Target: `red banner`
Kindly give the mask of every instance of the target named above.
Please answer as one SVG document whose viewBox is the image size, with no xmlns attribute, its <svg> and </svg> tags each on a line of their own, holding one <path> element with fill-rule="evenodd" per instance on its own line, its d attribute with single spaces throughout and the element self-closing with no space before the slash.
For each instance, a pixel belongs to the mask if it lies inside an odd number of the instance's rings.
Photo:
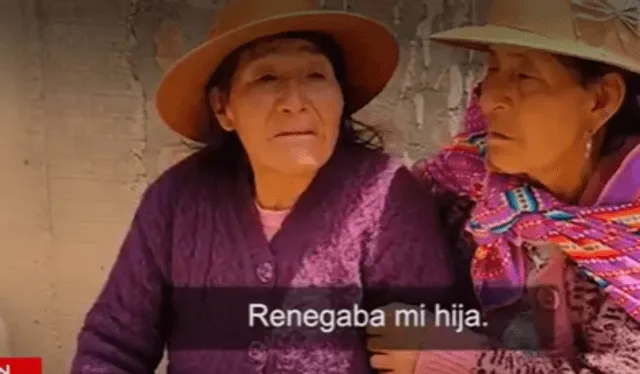
<svg viewBox="0 0 640 374">
<path fill-rule="evenodd" d="M 0 358 L 0 374 L 42 374 L 42 358 L 22 357 L 19 358 Z"/>
</svg>

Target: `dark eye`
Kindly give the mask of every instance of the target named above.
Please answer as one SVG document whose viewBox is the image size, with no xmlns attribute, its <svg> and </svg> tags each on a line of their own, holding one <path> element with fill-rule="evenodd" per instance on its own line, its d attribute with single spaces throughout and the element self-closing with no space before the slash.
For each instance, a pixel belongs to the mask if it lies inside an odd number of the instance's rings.
<svg viewBox="0 0 640 374">
<path fill-rule="evenodd" d="M 321 73 L 317 72 L 316 72 L 308 74 L 310 75 L 307 76 L 312 79 L 324 79 L 325 77 L 325 75 Z"/>
<path fill-rule="evenodd" d="M 271 82 L 275 80 L 277 80 L 277 78 L 275 75 L 269 74 L 264 74 L 257 79 L 257 81 L 264 82 Z"/>
<path fill-rule="evenodd" d="M 518 78 L 522 80 L 525 80 L 534 79 L 536 78 L 532 76 L 527 74 L 521 73 L 519 75 L 518 73 Z"/>
</svg>

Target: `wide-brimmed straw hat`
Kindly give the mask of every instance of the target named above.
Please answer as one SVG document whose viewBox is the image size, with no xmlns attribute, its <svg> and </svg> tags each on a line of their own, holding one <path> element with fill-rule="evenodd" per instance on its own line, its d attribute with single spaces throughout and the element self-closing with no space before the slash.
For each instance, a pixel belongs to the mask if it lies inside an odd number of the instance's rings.
<svg viewBox="0 0 640 374">
<path fill-rule="evenodd" d="M 205 141 L 204 136 L 215 121 L 211 116 L 205 89 L 212 75 L 226 57 L 238 48 L 257 39 L 288 32 L 302 31 L 319 32 L 331 36 L 341 48 L 345 64 L 346 85 L 344 95 L 349 105 L 350 114 L 362 108 L 381 92 L 391 79 L 398 63 L 399 47 L 395 38 L 388 28 L 373 20 L 350 12 L 324 10 L 313 0 L 230 0 L 224 8 L 217 13 L 207 41 L 188 53 L 167 72 L 160 83 L 155 95 L 157 110 L 162 120 L 172 129 L 186 138 L 197 141 Z"/>
<path fill-rule="evenodd" d="M 635 73 L 640 75 L 640 0 L 493 0 L 486 25 L 461 27 L 433 34 L 430 38 L 438 42 L 470 49 L 486 50 L 488 44 L 522 47 L 604 63 Z"/>
</svg>

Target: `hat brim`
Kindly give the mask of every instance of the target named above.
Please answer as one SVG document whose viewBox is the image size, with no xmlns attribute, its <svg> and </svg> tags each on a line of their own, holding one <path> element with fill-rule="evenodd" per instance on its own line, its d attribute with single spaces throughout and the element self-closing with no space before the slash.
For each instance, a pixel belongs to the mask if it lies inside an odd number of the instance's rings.
<svg viewBox="0 0 640 374">
<path fill-rule="evenodd" d="M 205 127 L 211 124 L 210 111 L 205 89 L 210 77 L 223 60 L 238 47 L 260 38 L 286 32 L 299 31 L 321 32 L 332 36 L 342 49 L 345 61 L 347 85 L 344 95 L 350 106 L 350 111 L 354 112 L 362 108 L 380 93 L 386 86 L 393 75 L 397 66 L 399 57 L 399 46 L 393 34 L 383 25 L 371 19 L 351 13 L 336 11 L 307 11 L 263 20 L 245 25 L 207 41 L 191 51 L 173 65 L 164 76 L 155 93 L 156 107 L 161 118 L 172 130 L 189 139 L 200 142 L 204 141 Z"/>
<path fill-rule="evenodd" d="M 579 58 L 603 63 L 621 68 L 630 72 L 640 74 L 640 64 L 635 60 L 586 44 L 567 39 L 563 40 L 554 39 L 535 33 L 497 25 L 486 25 L 482 26 L 466 26 L 432 34 L 429 38 L 440 43 L 472 50 L 486 51 L 489 45 L 501 45 L 528 48 L 551 53 Z"/>
</svg>

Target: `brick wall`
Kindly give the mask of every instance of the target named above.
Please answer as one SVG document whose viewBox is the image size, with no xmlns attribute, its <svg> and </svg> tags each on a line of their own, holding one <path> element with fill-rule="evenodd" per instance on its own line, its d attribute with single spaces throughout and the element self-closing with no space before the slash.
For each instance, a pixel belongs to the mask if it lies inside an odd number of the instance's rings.
<svg viewBox="0 0 640 374">
<path fill-rule="evenodd" d="M 0 262 L 4 267 L 0 275 L 0 315 L 7 325 L 13 355 L 44 357 L 46 373 L 65 373 L 75 346 L 75 340 L 85 312 L 97 294 L 112 263 L 141 192 L 168 165 L 183 157 L 186 151 L 180 140 L 160 123 L 149 100 L 164 69 L 181 54 L 197 44 L 207 32 L 213 14 L 223 2 L 208 0 L 1 0 L 8 11 L 0 14 L 2 65 L 0 72 L 0 169 Z M 432 31 L 481 19 L 471 0 L 403 1 L 399 0 L 325 0 L 328 8 L 344 8 L 374 17 L 389 25 L 403 43 L 401 66 L 385 93 L 357 116 L 385 133 L 388 150 L 409 160 L 428 155 L 457 129 L 457 120 L 468 86 L 478 75 L 473 54 L 430 44 L 425 37 Z"/>
</svg>

